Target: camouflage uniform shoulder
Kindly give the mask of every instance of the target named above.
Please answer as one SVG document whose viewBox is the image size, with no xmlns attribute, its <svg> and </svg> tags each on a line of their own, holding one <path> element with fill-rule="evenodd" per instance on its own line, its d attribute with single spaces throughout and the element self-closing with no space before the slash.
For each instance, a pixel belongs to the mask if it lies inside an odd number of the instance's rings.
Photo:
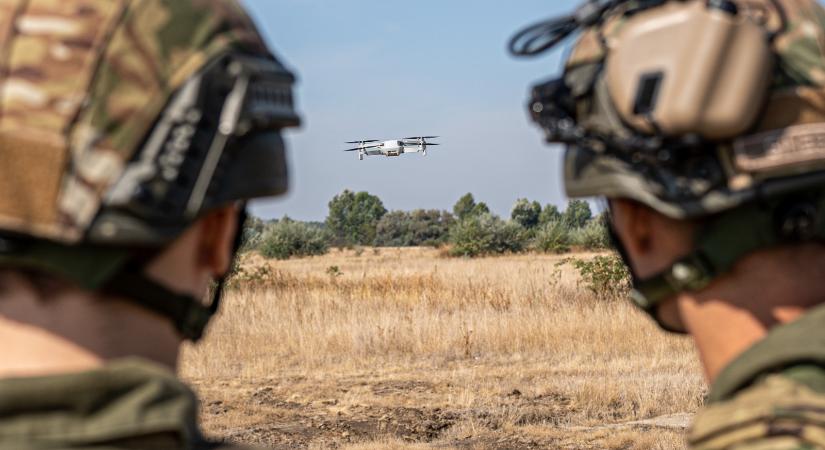
<svg viewBox="0 0 825 450">
<path fill-rule="evenodd" d="M 138 450 L 153 449 L 176 450 L 258 450 L 260 448 L 212 441 L 204 436 L 197 422 L 198 401 L 194 393 L 166 368 L 144 360 L 131 358 L 111 362 L 103 367 L 85 372 L 32 377 L 0 379 L 0 449 L 31 450 L 93 450 Z"/>
<path fill-rule="evenodd" d="M 800 365 L 777 374 L 767 376 L 755 384 L 741 391 L 730 400 L 714 403 L 698 414 L 688 437 L 691 450 L 760 450 L 764 449 L 781 450 L 825 449 L 825 393 L 812 388 L 810 383 L 825 384 L 825 368 L 812 365 Z"/>
<path fill-rule="evenodd" d="M 821 325 L 825 319 L 825 306 L 819 306 L 792 323 L 776 327 L 766 337 L 739 356 L 720 373 L 711 388 L 707 407 L 697 415 L 688 438 L 692 448 L 698 450 L 724 449 L 747 450 L 772 449 L 825 449 L 825 330 Z"/>
</svg>

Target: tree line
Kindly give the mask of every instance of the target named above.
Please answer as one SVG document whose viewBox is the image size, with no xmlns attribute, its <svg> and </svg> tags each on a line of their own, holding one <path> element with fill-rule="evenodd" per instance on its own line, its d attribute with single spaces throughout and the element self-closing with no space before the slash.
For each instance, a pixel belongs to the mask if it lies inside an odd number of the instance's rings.
<svg viewBox="0 0 825 450">
<path fill-rule="evenodd" d="M 244 228 L 244 249 L 258 251 L 266 257 L 284 259 L 292 257 L 324 254 L 332 247 L 376 246 L 381 247 L 427 246 L 446 247 L 451 255 L 469 257 L 530 251 L 557 253 L 565 252 L 574 247 L 586 249 L 600 249 L 608 247 L 609 241 L 603 215 L 594 216 L 588 203 L 581 200 L 571 200 L 563 211 L 553 204 L 542 206 L 539 202 L 526 199 L 518 199 L 513 206 L 509 218 L 502 218 L 492 213 L 484 202 L 478 202 L 469 192 L 456 202 L 451 211 L 418 209 L 413 211 L 388 211 L 379 197 L 368 193 L 345 190 L 330 201 L 328 214 L 324 222 L 300 222 L 288 218 L 266 221 L 251 217 Z"/>
</svg>

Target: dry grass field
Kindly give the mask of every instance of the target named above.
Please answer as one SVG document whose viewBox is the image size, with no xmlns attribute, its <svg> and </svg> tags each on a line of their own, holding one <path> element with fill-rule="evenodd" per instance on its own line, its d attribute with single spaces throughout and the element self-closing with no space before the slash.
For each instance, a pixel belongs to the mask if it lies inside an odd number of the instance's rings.
<svg viewBox="0 0 825 450">
<path fill-rule="evenodd" d="M 326 256 L 285 261 L 267 261 L 257 255 L 247 255 L 220 314 L 201 345 L 185 348 L 181 372 L 202 396 L 202 423 L 209 434 L 249 443 L 264 443 L 275 448 L 346 449 L 512 449 L 535 448 L 584 449 L 680 449 L 685 426 L 701 402 L 706 388 L 690 341 L 664 334 L 622 299 L 600 299 L 580 285 L 575 271 L 558 256 L 526 255 L 476 259 L 444 258 L 434 249 L 393 249 L 335 250 Z"/>
</svg>

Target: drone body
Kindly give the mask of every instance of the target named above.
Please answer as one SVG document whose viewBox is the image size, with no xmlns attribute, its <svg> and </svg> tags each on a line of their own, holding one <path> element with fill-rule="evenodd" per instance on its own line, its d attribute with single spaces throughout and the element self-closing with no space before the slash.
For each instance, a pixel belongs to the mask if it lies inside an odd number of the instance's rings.
<svg viewBox="0 0 825 450">
<path fill-rule="evenodd" d="M 394 140 L 381 141 L 377 140 L 368 140 L 350 141 L 345 143 L 352 144 L 359 144 L 354 148 L 343 150 L 348 152 L 353 151 L 358 151 L 359 160 L 363 160 L 365 156 L 375 156 L 382 155 L 388 157 L 396 157 L 406 153 L 421 153 L 426 156 L 428 147 L 440 144 L 427 142 L 427 139 L 434 139 L 439 136 L 419 136 L 417 137 L 410 137 Z"/>
</svg>

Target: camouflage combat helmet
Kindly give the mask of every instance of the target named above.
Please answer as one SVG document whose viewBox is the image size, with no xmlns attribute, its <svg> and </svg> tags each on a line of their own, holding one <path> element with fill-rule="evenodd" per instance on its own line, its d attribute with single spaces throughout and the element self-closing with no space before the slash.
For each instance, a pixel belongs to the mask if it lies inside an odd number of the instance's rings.
<svg viewBox="0 0 825 450">
<path fill-rule="evenodd" d="M 588 0 L 573 15 L 539 23 L 520 31 L 509 44 L 516 55 L 535 55 L 555 46 L 572 33 L 580 31 L 559 78 L 535 85 L 529 107 L 533 119 L 545 132 L 548 142 L 566 144 L 564 171 L 566 190 L 570 197 L 598 196 L 634 199 L 670 217 L 684 220 L 700 219 L 693 250 L 658 275 L 644 279 L 634 276 L 634 302 L 648 311 L 677 292 L 702 289 L 750 251 L 782 243 L 825 239 L 825 11 L 813 0 Z"/>
<path fill-rule="evenodd" d="M 59 274 L 89 289 L 120 293 L 171 318 L 186 337 L 197 339 L 220 299 L 220 287 L 209 304 L 172 292 L 141 275 L 143 265 L 206 211 L 246 199 L 281 194 L 288 187 L 281 129 L 299 124 L 292 103 L 293 75 L 270 53 L 249 18 L 235 0 L 0 0 L 0 240 L 0 264 L 6 267 L 22 267 Z"/>
</svg>

